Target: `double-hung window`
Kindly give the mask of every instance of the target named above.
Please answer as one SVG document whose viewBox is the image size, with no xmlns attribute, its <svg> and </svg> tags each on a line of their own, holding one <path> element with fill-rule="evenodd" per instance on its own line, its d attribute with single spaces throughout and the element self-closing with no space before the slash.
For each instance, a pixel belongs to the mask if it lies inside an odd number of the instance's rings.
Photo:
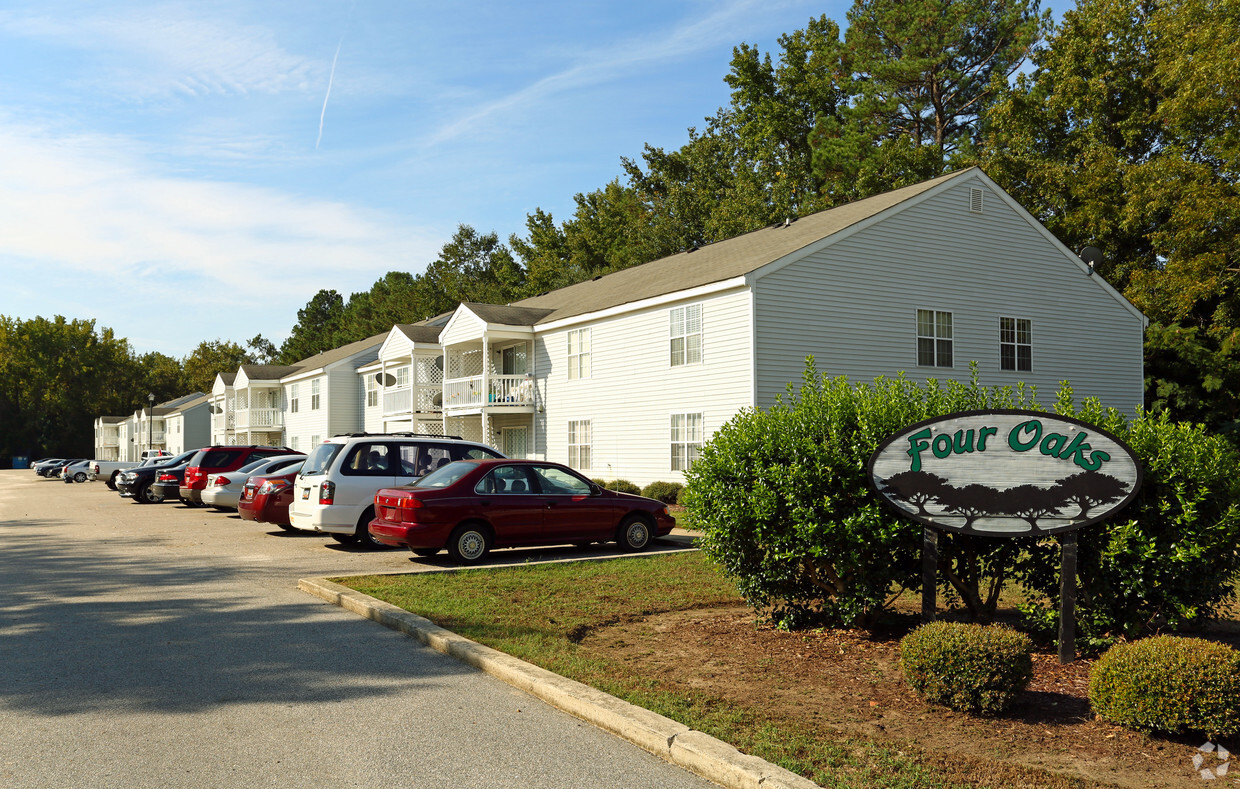
<svg viewBox="0 0 1240 789">
<path fill-rule="evenodd" d="M 395 389 L 402 390 L 410 387 L 410 366 L 403 366 L 395 369 Z"/>
<path fill-rule="evenodd" d="M 1031 371 L 1031 320 L 1006 317 L 1000 317 L 1000 366 L 1003 371 Z"/>
<path fill-rule="evenodd" d="M 311 399 L 310 406 L 311 410 L 318 410 L 320 406 L 320 388 L 321 382 L 318 378 L 311 381 Z"/>
<path fill-rule="evenodd" d="M 591 344 L 590 329 L 586 329 L 572 330 L 568 331 L 568 354 L 567 358 L 568 376 L 570 380 L 591 378 Z"/>
<path fill-rule="evenodd" d="M 919 366 L 946 367 L 953 367 L 953 316 L 951 312 L 917 309 L 917 362 Z"/>
<path fill-rule="evenodd" d="M 592 464 L 591 449 L 592 438 L 591 421 L 587 420 L 568 421 L 568 465 L 573 468 L 580 469 L 590 469 Z"/>
<path fill-rule="evenodd" d="M 294 383 L 289 386 L 289 407 L 290 413 L 297 413 L 299 410 L 299 384 Z"/>
<path fill-rule="evenodd" d="M 374 374 L 365 374 L 366 392 L 366 407 L 373 407 L 378 405 L 379 385 L 377 378 Z"/>
<path fill-rule="evenodd" d="M 702 304 L 695 304 L 670 310 L 670 366 L 678 366 L 701 363 L 702 359 Z"/>
<path fill-rule="evenodd" d="M 702 413 L 682 413 L 671 415 L 670 429 L 671 471 L 686 471 L 699 456 L 703 441 Z"/>
</svg>

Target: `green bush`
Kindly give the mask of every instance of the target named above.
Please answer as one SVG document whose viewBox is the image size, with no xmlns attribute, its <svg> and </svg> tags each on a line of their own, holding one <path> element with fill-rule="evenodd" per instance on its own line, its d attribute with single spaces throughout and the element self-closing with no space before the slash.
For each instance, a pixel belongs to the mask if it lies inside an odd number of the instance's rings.
<svg viewBox="0 0 1240 789">
<path fill-rule="evenodd" d="M 1171 422 L 1165 412 L 1155 415 L 1140 413 L 1132 421 L 1090 399 L 1076 413 L 1071 405 L 1071 388 L 1063 386 L 1056 411 L 1102 427 L 1128 443 L 1144 468 L 1144 482 L 1134 502 L 1105 523 L 1079 531 L 1077 629 L 1085 648 L 1105 646 L 1119 636 L 1140 637 L 1169 627 L 1180 628 L 1210 616 L 1236 598 L 1236 583 L 1240 575 L 1240 485 L 1240 456 L 1225 438 L 1207 433 L 1201 425 Z M 1059 545 L 1057 540 L 1044 540 L 1031 546 L 1019 573 L 1027 588 L 1040 594 L 1041 619 L 1051 621 L 1059 599 Z"/>
<path fill-rule="evenodd" d="M 1111 722 L 1144 732 L 1199 733 L 1209 737 L 1240 734 L 1240 652 L 1226 645 L 1199 639 L 1167 636 L 1156 636 L 1129 643 L 1116 644 L 1100 657 L 1090 672 L 1089 698 L 1093 711 Z"/>
<path fill-rule="evenodd" d="M 1007 709 L 1029 684 L 1032 676 L 1031 640 L 1023 634 L 1005 627 L 943 622 L 935 622 L 923 626 L 904 637 L 900 645 L 900 663 L 906 682 L 927 701 L 968 713 L 995 714 Z"/>
<path fill-rule="evenodd" d="M 637 495 L 641 495 L 641 489 L 636 485 L 626 480 L 622 479 L 604 483 L 604 487 L 612 491 Z"/>
<path fill-rule="evenodd" d="M 680 499 L 695 527 L 703 532 L 702 548 L 737 584 L 740 595 L 778 626 L 792 628 L 814 625 L 871 625 L 889 602 L 894 587 L 919 589 L 922 526 L 898 516 L 871 494 L 867 480 L 867 461 L 883 440 L 900 429 L 927 418 L 965 410 L 1033 407 L 1023 387 L 991 389 L 977 385 L 976 375 L 970 384 L 930 381 L 922 387 L 908 380 L 879 378 L 871 385 L 853 385 L 845 378 L 819 377 L 810 358 L 799 391 L 792 388 L 769 410 L 743 410 L 714 434 L 686 474 L 687 483 Z M 956 535 L 941 548 L 941 569 L 956 565 L 956 571 L 939 575 L 954 578 L 962 595 L 976 604 L 984 576 L 968 568 L 989 568 L 1003 574 L 1008 564 L 993 558 L 1012 550 L 1011 541 Z"/>
<path fill-rule="evenodd" d="M 677 503 L 680 493 L 684 487 L 679 483 L 657 481 L 648 485 L 641 491 L 641 495 L 657 500 L 669 505 L 673 505 Z"/>
</svg>

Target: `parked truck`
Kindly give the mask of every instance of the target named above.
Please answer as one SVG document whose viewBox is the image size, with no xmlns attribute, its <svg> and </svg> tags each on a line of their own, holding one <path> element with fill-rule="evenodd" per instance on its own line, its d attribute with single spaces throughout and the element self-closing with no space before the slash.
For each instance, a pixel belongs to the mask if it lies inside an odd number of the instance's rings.
<svg viewBox="0 0 1240 789">
<path fill-rule="evenodd" d="M 92 481 L 103 478 L 110 490 L 116 490 L 115 480 L 121 471 L 140 465 L 141 461 L 125 461 L 91 460 L 87 477 Z"/>
</svg>

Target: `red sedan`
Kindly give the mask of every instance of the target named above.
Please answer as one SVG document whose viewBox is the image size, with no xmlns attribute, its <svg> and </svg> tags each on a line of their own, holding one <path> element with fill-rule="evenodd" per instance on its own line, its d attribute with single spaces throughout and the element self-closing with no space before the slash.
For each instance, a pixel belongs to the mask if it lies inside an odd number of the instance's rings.
<svg viewBox="0 0 1240 789">
<path fill-rule="evenodd" d="M 289 515 L 289 508 L 293 495 L 293 483 L 303 464 L 297 463 L 291 471 L 272 475 L 253 476 L 248 479 L 242 490 L 238 505 L 238 513 L 242 519 L 274 524 L 287 531 L 297 531 L 292 525 Z"/>
<path fill-rule="evenodd" d="M 649 498 L 605 490 L 564 465 L 539 461 L 504 459 L 460 460 L 437 469 L 409 486 L 379 490 L 375 498 L 376 518 L 369 523 L 369 532 L 378 542 L 392 546 L 407 546 L 420 556 L 432 556 L 444 547 L 458 564 L 480 563 L 492 547 L 574 544 L 616 540 L 624 551 L 644 550 L 653 539 L 669 534 L 675 523 L 664 504 Z"/>
</svg>

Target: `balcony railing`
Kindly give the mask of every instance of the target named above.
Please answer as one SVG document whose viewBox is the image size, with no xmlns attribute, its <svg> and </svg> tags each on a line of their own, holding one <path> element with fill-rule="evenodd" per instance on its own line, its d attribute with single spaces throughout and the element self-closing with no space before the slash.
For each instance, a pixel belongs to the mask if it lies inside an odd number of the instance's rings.
<svg viewBox="0 0 1240 789">
<path fill-rule="evenodd" d="M 400 389 L 389 389 L 384 392 L 383 397 L 383 410 L 385 415 L 402 414 L 409 414 L 412 408 L 412 389 L 408 387 Z"/>
<path fill-rule="evenodd" d="M 282 427 L 282 410 L 275 408 L 251 408 L 239 410 L 235 413 L 235 429 L 260 429 L 276 427 Z"/>
<path fill-rule="evenodd" d="M 534 405 L 534 390 L 533 379 L 525 375 L 492 375 L 487 378 L 488 384 L 486 392 L 483 391 L 483 376 L 445 380 L 444 386 L 444 407 L 448 410 L 464 408 L 491 407 L 497 408 L 530 406 Z"/>
</svg>

